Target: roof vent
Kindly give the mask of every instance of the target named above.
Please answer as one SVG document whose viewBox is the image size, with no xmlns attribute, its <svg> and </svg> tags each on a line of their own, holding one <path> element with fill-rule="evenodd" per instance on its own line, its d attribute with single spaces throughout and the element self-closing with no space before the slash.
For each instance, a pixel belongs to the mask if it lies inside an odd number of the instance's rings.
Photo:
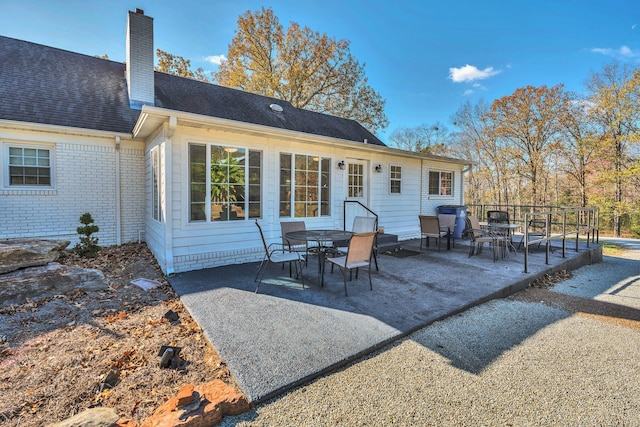
<svg viewBox="0 0 640 427">
<path fill-rule="evenodd" d="M 274 103 L 269 105 L 272 111 L 280 113 L 284 110 L 283 109 L 280 105 Z"/>
</svg>

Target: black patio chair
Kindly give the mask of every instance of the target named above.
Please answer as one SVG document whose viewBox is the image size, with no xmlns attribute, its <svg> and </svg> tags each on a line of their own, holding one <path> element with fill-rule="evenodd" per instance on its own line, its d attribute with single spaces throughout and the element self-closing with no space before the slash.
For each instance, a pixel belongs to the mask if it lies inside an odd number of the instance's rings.
<svg viewBox="0 0 640 427">
<path fill-rule="evenodd" d="M 258 272 L 254 281 L 258 282 L 255 292 L 257 293 L 267 268 L 269 264 L 290 263 L 294 263 L 296 267 L 296 277 L 301 279 L 304 290 L 305 288 L 304 277 L 302 273 L 303 264 L 305 260 L 304 256 L 300 253 L 296 251 L 292 251 L 280 243 L 274 243 L 267 245 L 262 228 L 256 219 L 255 223 L 259 231 L 265 252 L 263 259 L 258 268 Z"/>
</svg>

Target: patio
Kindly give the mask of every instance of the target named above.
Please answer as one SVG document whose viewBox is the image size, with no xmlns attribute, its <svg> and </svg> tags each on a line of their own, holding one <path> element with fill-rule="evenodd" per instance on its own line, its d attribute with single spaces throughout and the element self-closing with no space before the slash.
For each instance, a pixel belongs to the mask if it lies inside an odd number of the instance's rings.
<svg viewBox="0 0 640 427">
<path fill-rule="evenodd" d="M 494 263 L 491 250 L 487 247 L 481 255 L 468 258 L 468 241 L 458 240 L 454 249 L 440 251 L 433 245 L 419 254 L 402 258 L 391 256 L 381 252 L 378 258 L 380 272 L 373 271 L 373 291 L 369 290 L 366 273 L 349 283 L 349 296 L 345 297 L 341 274 L 337 270 L 332 274 L 327 270 L 324 287 L 320 289 L 315 256 L 304 271 L 307 289 L 303 290 L 301 282 L 288 276 L 289 269 L 270 266 L 258 294 L 254 294 L 257 263 L 242 264 L 176 274 L 169 281 L 237 380 L 242 390 L 252 402 L 260 402 L 341 366 L 431 323 L 492 299 L 506 296 L 525 288 L 544 273 L 572 269 L 603 260 L 600 245 L 593 244 L 588 248 L 582 242 L 579 253 L 569 249 L 563 259 L 560 249 L 553 252 L 546 266 L 544 250 L 530 252 L 528 273 L 524 273 L 522 251 Z M 419 240 L 400 242 L 403 248 L 418 251 Z"/>
</svg>

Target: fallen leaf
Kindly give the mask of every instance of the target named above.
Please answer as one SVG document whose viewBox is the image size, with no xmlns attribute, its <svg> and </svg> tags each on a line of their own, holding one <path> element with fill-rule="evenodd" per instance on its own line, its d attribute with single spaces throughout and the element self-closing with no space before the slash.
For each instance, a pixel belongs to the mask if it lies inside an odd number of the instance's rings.
<svg viewBox="0 0 640 427">
<path fill-rule="evenodd" d="M 126 312 L 125 311 L 121 311 L 114 315 L 107 316 L 106 321 L 110 323 L 113 323 L 118 320 L 122 320 L 127 318 L 128 316 Z"/>
</svg>

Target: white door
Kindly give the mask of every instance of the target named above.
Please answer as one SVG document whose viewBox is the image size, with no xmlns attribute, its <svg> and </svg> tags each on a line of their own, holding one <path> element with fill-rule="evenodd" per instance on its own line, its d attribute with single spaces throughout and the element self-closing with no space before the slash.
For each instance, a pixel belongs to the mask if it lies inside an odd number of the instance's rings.
<svg viewBox="0 0 640 427">
<path fill-rule="evenodd" d="M 345 199 L 352 201 L 357 201 L 368 207 L 368 192 L 369 170 L 367 161 L 359 160 L 348 160 L 347 171 L 346 177 L 347 181 L 345 188 L 347 193 Z M 355 216 L 362 215 L 366 215 L 366 211 L 356 203 L 346 203 L 345 226 L 346 230 L 351 230 L 353 222 Z"/>
</svg>

